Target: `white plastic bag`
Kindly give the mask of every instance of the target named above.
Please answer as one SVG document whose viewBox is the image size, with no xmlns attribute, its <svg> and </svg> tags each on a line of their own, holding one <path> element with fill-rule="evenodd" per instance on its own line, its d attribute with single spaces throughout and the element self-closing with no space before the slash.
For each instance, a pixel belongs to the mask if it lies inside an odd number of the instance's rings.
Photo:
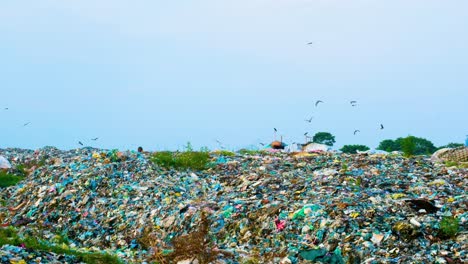
<svg viewBox="0 0 468 264">
<path fill-rule="evenodd" d="M 1 156 L 0 157 L 0 169 L 9 169 L 11 168 L 11 164 L 10 163 L 5 157 Z"/>
</svg>

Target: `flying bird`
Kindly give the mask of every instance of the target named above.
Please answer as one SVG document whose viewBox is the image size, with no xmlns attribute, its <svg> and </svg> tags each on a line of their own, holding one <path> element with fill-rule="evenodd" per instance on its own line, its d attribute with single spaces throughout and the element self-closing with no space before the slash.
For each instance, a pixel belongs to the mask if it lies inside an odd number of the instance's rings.
<svg viewBox="0 0 468 264">
<path fill-rule="evenodd" d="M 313 44 L 313 42 L 309 42 L 306 44 L 311 45 Z"/>
<path fill-rule="evenodd" d="M 381 130 L 385 129 L 384 128 L 383 124 L 381 124 L 380 127 Z"/>
<path fill-rule="evenodd" d="M 262 146 L 265 146 L 265 143 L 258 143 Z"/>
<path fill-rule="evenodd" d="M 360 132 L 360 130 L 355 130 L 354 133 L 355 136 L 357 132 Z"/>
<path fill-rule="evenodd" d="M 24 126 L 26 126 L 30 124 L 32 122 L 28 122 L 23 125 Z"/>
<path fill-rule="evenodd" d="M 315 106 L 317 107 L 319 103 L 325 103 L 323 101 L 319 100 L 317 102 L 316 100 Z"/>
<path fill-rule="evenodd" d="M 274 131 L 277 132 L 277 130 L 278 129 L 274 128 Z"/>
<path fill-rule="evenodd" d="M 310 119 L 305 119 L 306 122 L 311 123 L 311 122 L 313 118 L 313 117 L 308 118 Z"/>
<path fill-rule="evenodd" d="M 83 146 L 83 143 L 80 141 L 77 143 L 82 146 Z"/>
<path fill-rule="evenodd" d="M 304 133 L 304 136 L 307 136 L 308 134 L 308 132 Z"/>
<path fill-rule="evenodd" d="M 95 141 L 99 139 L 98 137 L 96 138 L 90 139 L 94 141 Z"/>
<path fill-rule="evenodd" d="M 356 106 L 357 102 L 358 101 L 350 101 L 350 103 L 352 106 Z"/>
<path fill-rule="evenodd" d="M 10 108 L 4 108 L 4 110 L 8 110 Z"/>
</svg>

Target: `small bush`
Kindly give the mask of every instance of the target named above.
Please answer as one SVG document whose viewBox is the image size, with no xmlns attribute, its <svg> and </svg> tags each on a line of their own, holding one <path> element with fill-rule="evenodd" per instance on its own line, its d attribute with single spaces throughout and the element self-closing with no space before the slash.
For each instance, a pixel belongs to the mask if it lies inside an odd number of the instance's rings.
<svg viewBox="0 0 468 264">
<path fill-rule="evenodd" d="M 200 152 L 190 151 L 177 153 L 166 151 L 162 152 L 157 152 L 152 156 L 151 161 L 160 166 L 164 168 L 186 169 L 201 170 L 206 169 L 210 159 L 209 153 L 205 152 Z"/>
<path fill-rule="evenodd" d="M 176 168 L 185 169 L 202 170 L 206 168 L 209 161 L 210 161 L 210 157 L 208 153 L 206 152 L 196 152 L 190 151 L 192 152 L 185 152 L 179 153 L 175 156 L 175 160 Z"/>
<path fill-rule="evenodd" d="M 0 171 L 0 188 L 7 187 L 15 185 L 23 179 L 23 177 L 13 175 L 3 172 Z"/>
<path fill-rule="evenodd" d="M 161 152 L 157 152 L 152 155 L 151 160 L 154 163 L 162 167 L 167 168 L 171 168 L 175 167 L 176 163 L 175 165 L 174 153 L 172 152 L 167 151 L 163 151 Z"/>
<path fill-rule="evenodd" d="M 458 233 L 459 227 L 459 221 L 457 218 L 453 217 L 444 217 L 441 221 L 439 225 L 439 231 L 438 235 L 442 238 L 449 238 L 453 237 Z"/>
<path fill-rule="evenodd" d="M 370 149 L 370 148 L 364 145 L 344 145 L 340 150 L 344 153 L 352 154 L 356 154 L 358 150 L 361 151 L 366 151 Z"/>
</svg>

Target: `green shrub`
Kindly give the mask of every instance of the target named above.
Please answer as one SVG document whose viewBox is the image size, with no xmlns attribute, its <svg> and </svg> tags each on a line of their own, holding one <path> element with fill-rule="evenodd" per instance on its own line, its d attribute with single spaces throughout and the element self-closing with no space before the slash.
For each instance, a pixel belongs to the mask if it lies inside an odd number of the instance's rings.
<svg viewBox="0 0 468 264">
<path fill-rule="evenodd" d="M 209 153 L 205 152 L 197 152 L 191 151 L 189 152 L 183 152 L 179 153 L 175 156 L 175 160 L 176 168 L 182 169 L 186 169 L 201 170 L 205 169 L 210 160 L 210 158 Z"/>
<path fill-rule="evenodd" d="M 402 139 L 401 143 L 401 147 L 405 157 L 410 157 L 415 155 L 416 150 L 416 146 L 415 137 L 413 136 L 409 136 L 407 137 Z"/>
<path fill-rule="evenodd" d="M 11 245 L 19 245 L 22 243 L 21 242 L 17 234 L 16 230 L 10 227 L 8 228 L 0 228 L 0 247 L 4 245 L 10 244 Z"/>
<path fill-rule="evenodd" d="M 174 153 L 172 152 L 167 151 L 163 151 L 161 152 L 157 152 L 152 155 L 151 160 L 154 163 L 162 167 L 166 168 L 170 168 L 175 167 L 176 164 L 175 163 Z"/>
<path fill-rule="evenodd" d="M 344 153 L 352 154 L 356 154 L 358 150 L 361 151 L 366 151 L 370 149 L 370 148 L 364 145 L 344 145 L 340 150 Z"/>
<path fill-rule="evenodd" d="M 0 188 L 3 187 L 7 187 L 15 185 L 22 180 L 23 180 L 23 177 L 18 176 L 10 174 L 3 172 L 0 171 Z"/>
<path fill-rule="evenodd" d="M 152 155 L 151 161 L 160 166 L 167 169 L 171 168 L 180 169 L 186 169 L 201 170 L 206 169 L 208 164 L 210 160 L 209 152 L 198 152 L 190 151 L 177 153 L 166 151 L 162 152 L 158 152 Z"/>
<path fill-rule="evenodd" d="M 380 142 L 379 146 L 376 148 L 379 150 L 381 150 L 389 152 L 397 151 L 401 151 L 401 146 L 394 140 L 388 139 Z"/>
<path fill-rule="evenodd" d="M 459 221 L 457 218 L 453 217 L 444 217 L 439 224 L 439 231 L 438 235 L 443 238 L 449 238 L 453 237 L 458 233 L 459 227 Z"/>
</svg>

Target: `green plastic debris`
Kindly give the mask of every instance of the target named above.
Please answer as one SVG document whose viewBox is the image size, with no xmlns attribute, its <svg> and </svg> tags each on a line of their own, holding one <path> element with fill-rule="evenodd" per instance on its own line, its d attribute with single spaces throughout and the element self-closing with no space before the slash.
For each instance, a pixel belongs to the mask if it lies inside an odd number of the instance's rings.
<svg viewBox="0 0 468 264">
<path fill-rule="evenodd" d="M 343 264 L 345 263 L 342 257 L 338 254 L 340 251 L 332 253 L 327 252 L 327 250 L 323 249 L 311 249 L 313 250 L 309 250 L 300 252 L 300 256 L 306 260 L 309 260 L 314 262 L 319 261 L 323 263 L 336 264 Z"/>
</svg>

